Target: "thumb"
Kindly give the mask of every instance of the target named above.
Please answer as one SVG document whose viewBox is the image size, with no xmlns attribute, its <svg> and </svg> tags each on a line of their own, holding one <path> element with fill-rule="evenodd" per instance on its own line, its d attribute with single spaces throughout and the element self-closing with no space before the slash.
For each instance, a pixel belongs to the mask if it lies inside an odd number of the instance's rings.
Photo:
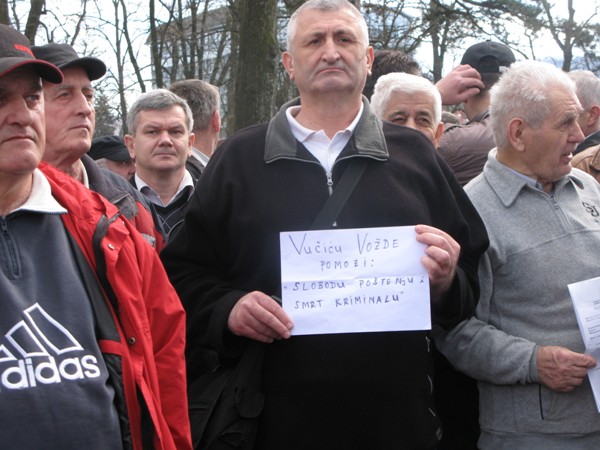
<svg viewBox="0 0 600 450">
<path fill-rule="evenodd" d="M 575 365 L 583 367 L 590 368 L 596 367 L 596 361 L 592 356 L 584 354 L 577 354 L 577 356 L 574 361 Z"/>
</svg>

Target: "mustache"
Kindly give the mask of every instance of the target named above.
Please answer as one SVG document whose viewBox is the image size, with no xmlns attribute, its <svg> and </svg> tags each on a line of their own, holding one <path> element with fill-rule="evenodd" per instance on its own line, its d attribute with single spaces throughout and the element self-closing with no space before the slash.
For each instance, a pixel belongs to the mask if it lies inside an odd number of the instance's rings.
<svg viewBox="0 0 600 450">
<path fill-rule="evenodd" d="M 346 70 L 346 65 L 342 63 L 338 62 L 333 62 L 335 63 L 323 63 L 318 65 L 317 67 L 317 71 L 321 72 L 320 71 L 333 69 Z"/>
</svg>

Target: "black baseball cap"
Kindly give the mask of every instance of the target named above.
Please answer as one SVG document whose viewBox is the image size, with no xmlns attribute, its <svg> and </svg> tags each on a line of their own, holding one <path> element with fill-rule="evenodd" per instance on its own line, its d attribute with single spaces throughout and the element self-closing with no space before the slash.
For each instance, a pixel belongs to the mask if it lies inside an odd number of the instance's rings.
<svg viewBox="0 0 600 450">
<path fill-rule="evenodd" d="M 31 49 L 29 40 L 21 33 L 8 25 L 0 24 L 0 76 L 3 76 L 13 70 L 30 64 L 35 69 L 39 76 L 45 80 L 55 83 L 59 83 L 63 81 L 63 74 L 56 66 L 44 60 L 36 59 Z"/>
<path fill-rule="evenodd" d="M 62 70 L 72 67 L 81 67 L 86 70 L 90 81 L 96 80 L 105 75 L 107 69 L 105 64 L 100 59 L 93 57 L 80 57 L 72 47 L 68 44 L 61 44 L 51 43 L 40 46 L 33 46 L 31 49 L 36 57 L 42 60 L 50 62 Z"/>
<path fill-rule="evenodd" d="M 510 65 L 515 62 L 515 57 L 511 49 L 504 44 L 498 42 L 486 41 L 474 45 L 468 48 L 464 54 L 460 64 L 467 64 L 474 68 L 481 73 L 502 73 L 507 70 Z"/>
<path fill-rule="evenodd" d="M 120 136 L 113 135 L 115 136 L 105 136 L 97 138 L 93 140 L 88 154 L 92 159 L 97 160 L 103 158 L 118 162 L 129 161 L 131 157 L 127 147 L 124 142 L 124 139 Z"/>
</svg>

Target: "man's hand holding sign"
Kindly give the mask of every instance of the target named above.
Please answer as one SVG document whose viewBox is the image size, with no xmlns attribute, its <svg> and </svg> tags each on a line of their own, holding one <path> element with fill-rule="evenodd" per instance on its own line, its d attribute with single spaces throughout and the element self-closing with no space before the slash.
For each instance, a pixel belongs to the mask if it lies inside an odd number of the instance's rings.
<svg viewBox="0 0 600 450">
<path fill-rule="evenodd" d="M 425 225 L 414 227 L 395 227 L 366 229 L 299 232 L 281 234 L 283 308 L 272 297 L 257 291 L 247 294 L 236 303 L 229 317 L 228 326 L 233 333 L 263 342 L 289 338 L 294 326 L 294 334 L 311 334 L 422 329 L 430 329 L 430 291 L 433 302 L 440 300 L 452 284 L 461 247 L 444 231 Z"/>
</svg>

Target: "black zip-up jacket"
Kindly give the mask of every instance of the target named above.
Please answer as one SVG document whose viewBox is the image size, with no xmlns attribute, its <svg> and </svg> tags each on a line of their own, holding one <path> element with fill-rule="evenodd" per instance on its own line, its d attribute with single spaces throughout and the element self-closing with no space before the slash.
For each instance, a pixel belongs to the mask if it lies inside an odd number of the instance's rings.
<svg viewBox="0 0 600 450">
<path fill-rule="evenodd" d="M 478 295 L 477 262 L 489 243 L 481 219 L 446 164 L 441 161 L 430 142 L 418 131 L 388 123 L 380 123 L 365 100 L 364 111 L 350 140 L 336 161 L 331 174 L 327 174 L 315 157 L 293 137 L 285 115 L 286 104 L 270 123 L 246 128 L 224 142 L 203 174 L 192 197 L 182 229 L 160 255 L 188 314 L 188 370 L 192 383 L 199 370 L 195 365 L 202 348 L 214 348 L 222 357 L 237 355 L 246 341 L 227 331 L 227 320 L 234 303 L 253 289 L 278 296 L 281 292 L 279 232 L 308 230 L 328 197 L 330 180 L 334 188 L 352 158 L 369 158 L 369 164 L 336 221 L 339 228 L 360 228 L 428 224 L 449 232 L 460 244 L 462 249 L 456 278 L 443 307 L 432 307 L 432 323 L 451 328 L 473 312 Z M 432 358 L 428 331 L 399 332 L 298 336 L 266 346 L 263 378 L 266 402 L 262 415 L 257 448 L 264 449 L 425 449 L 436 448 L 441 431 L 432 400 Z"/>
</svg>

